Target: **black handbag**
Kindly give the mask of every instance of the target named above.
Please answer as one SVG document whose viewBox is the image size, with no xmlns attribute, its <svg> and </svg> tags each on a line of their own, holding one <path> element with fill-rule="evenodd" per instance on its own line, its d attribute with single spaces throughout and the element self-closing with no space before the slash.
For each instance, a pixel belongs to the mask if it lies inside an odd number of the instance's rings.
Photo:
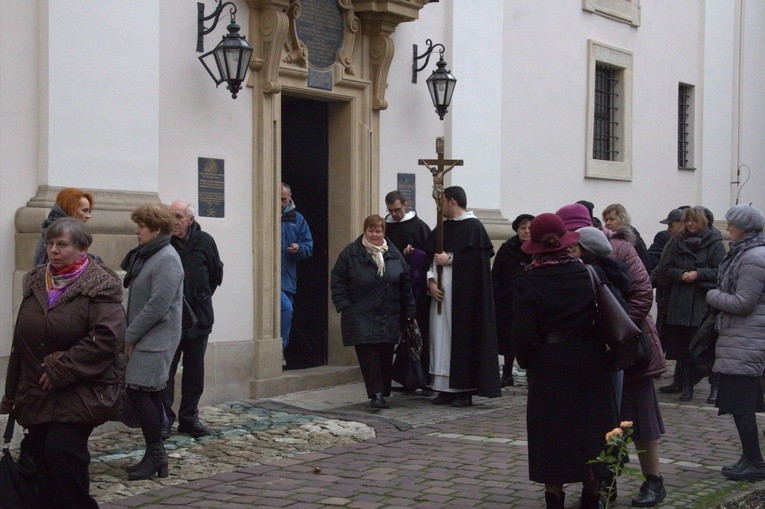
<svg viewBox="0 0 765 509">
<path fill-rule="evenodd" d="M 15 421 L 13 414 L 9 414 L 4 436 L 4 443 L 0 460 L 0 509 L 30 509 L 38 507 L 38 492 L 36 470 L 30 456 L 22 461 L 22 457 L 26 454 L 23 440 L 19 461 L 14 460 L 10 452 L 10 443 L 13 436 Z"/>
<path fill-rule="evenodd" d="M 618 372 L 632 365 L 637 359 L 642 333 L 640 329 L 629 316 L 617 299 L 591 266 L 586 266 L 595 292 L 596 300 L 595 326 L 596 332 L 605 346 L 609 367 L 612 372 Z"/>
<path fill-rule="evenodd" d="M 718 332 L 716 328 L 716 322 L 719 312 L 716 308 L 708 307 L 707 311 L 699 327 L 696 331 L 689 345 L 690 354 L 691 356 L 690 379 L 697 382 L 707 375 L 714 364 L 715 356 L 715 349 L 718 336 Z"/>
<path fill-rule="evenodd" d="M 402 385 L 404 391 L 412 391 L 427 386 L 427 380 L 420 359 L 422 348 L 422 337 L 418 327 L 414 322 L 408 323 L 404 332 L 404 339 L 400 341 L 395 351 L 395 358 L 392 369 L 392 379 Z"/>
</svg>

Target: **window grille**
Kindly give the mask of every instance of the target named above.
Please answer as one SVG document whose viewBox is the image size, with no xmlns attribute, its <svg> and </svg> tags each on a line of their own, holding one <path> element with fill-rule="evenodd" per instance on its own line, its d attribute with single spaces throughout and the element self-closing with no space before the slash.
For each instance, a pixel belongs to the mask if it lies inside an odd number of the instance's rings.
<svg viewBox="0 0 765 509">
<path fill-rule="evenodd" d="M 616 89 L 618 83 L 617 76 L 617 70 L 612 67 L 599 63 L 596 66 L 594 112 L 593 158 L 599 160 L 616 161 L 619 153 L 617 148 L 619 139 L 617 135 L 618 121 L 617 123 L 618 97 Z"/>
<path fill-rule="evenodd" d="M 683 168 L 689 167 L 690 163 L 689 159 L 690 135 L 690 124 L 689 120 L 690 114 L 690 85 L 680 84 L 678 90 L 678 167 Z"/>
</svg>

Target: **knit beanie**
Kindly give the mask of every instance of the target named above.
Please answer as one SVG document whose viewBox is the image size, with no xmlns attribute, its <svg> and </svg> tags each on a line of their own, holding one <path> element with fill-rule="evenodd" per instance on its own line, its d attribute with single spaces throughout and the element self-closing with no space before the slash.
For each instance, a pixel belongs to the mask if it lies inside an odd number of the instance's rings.
<svg viewBox="0 0 765 509">
<path fill-rule="evenodd" d="M 583 227 L 592 226 L 592 219 L 588 210 L 584 205 L 576 203 L 561 207 L 556 213 L 562 220 L 567 230 L 573 231 Z"/>
<path fill-rule="evenodd" d="M 585 250 L 597 258 L 602 258 L 611 254 L 612 248 L 610 243 L 602 231 L 594 227 L 588 226 L 577 230 L 580 236 L 578 243 Z"/>
<path fill-rule="evenodd" d="M 761 231 L 765 226 L 765 217 L 759 209 L 751 205 L 740 204 L 732 206 L 726 213 L 725 218 L 728 222 L 741 229 L 747 232 L 752 231 Z"/>
</svg>

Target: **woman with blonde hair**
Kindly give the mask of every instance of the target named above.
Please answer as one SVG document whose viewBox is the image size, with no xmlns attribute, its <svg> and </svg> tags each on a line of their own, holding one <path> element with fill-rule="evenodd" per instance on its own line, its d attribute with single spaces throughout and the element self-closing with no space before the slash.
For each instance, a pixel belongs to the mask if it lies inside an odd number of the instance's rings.
<svg viewBox="0 0 765 509">
<path fill-rule="evenodd" d="M 94 201 L 93 195 L 89 193 L 76 188 L 64 188 L 58 194 L 54 204 L 50 211 L 48 216 L 41 225 L 41 236 L 35 251 L 33 266 L 43 265 L 48 262 L 47 253 L 44 239 L 47 228 L 56 220 L 65 217 L 71 217 L 86 222 L 90 219 Z"/>
<path fill-rule="evenodd" d="M 608 230 L 615 233 L 621 228 L 628 228 L 635 237 L 634 247 L 646 270 L 650 272 L 651 263 L 647 247 L 636 228 L 631 225 L 631 218 L 625 207 L 621 204 L 611 204 L 602 210 L 603 223 L 603 227 Z"/>
<path fill-rule="evenodd" d="M 159 204 L 139 206 L 131 215 L 131 220 L 135 223 L 138 246 L 128 253 L 120 265 L 125 271 L 124 286 L 130 289 L 127 310 L 127 328 L 125 338 L 125 346 L 129 359 L 126 373 L 127 393 L 142 430 L 146 444 L 146 453 L 139 463 L 128 468 L 130 480 L 151 479 L 156 475 L 160 477 L 168 477 L 168 458 L 162 442 L 163 394 L 168 379 L 170 366 L 181 337 L 184 270 L 180 258 L 170 241 L 174 217 L 167 208 Z"/>
</svg>

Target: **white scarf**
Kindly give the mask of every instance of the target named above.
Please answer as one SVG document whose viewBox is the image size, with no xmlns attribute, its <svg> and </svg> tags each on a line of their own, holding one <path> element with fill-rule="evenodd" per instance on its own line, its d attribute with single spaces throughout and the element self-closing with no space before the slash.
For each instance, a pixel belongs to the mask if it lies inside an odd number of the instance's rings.
<svg viewBox="0 0 765 509">
<path fill-rule="evenodd" d="M 383 239 L 383 244 L 379 246 L 374 245 L 368 242 L 366 238 L 362 236 L 362 243 L 366 250 L 372 257 L 378 269 L 378 276 L 382 277 L 384 273 L 385 269 L 385 264 L 383 256 L 388 250 L 387 240 Z"/>
</svg>

